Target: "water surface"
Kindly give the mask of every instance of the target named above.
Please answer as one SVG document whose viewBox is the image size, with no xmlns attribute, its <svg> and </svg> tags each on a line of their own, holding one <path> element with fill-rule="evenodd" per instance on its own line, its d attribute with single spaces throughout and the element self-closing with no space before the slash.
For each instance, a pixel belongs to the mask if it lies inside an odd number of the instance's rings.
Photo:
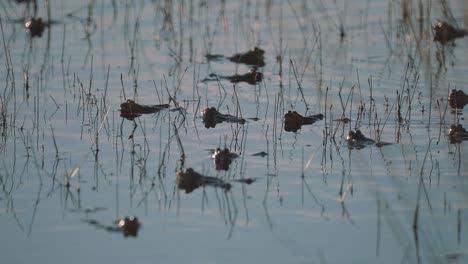
<svg viewBox="0 0 468 264">
<path fill-rule="evenodd" d="M 468 45 L 466 37 L 444 46 L 433 41 L 432 25 L 440 19 L 462 27 L 466 22 L 464 1 L 422 1 L 422 9 L 417 3 L 388 1 L 238 1 L 104 1 L 38 1 L 37 16 L 47 22 L 41 37 L 32 37 L 24 27 L 24 21 L 34 16 L 34 6 L 7 0 L 1 4 L 2 46 L 2 90 L 0 196 L 1 263 L 79 263 L 88 262 L 125 263 L 130 261 L 141 263 L 344 263 L 463 263 L 467 259 L 466 203 L 467 171 L 465 142 L 451 143 L 448 134 L 450 124 L 466 125 L 465 110 L 453 111 L 447 104 L 448 91 L 453 88 L 467 91 Z M 265 50 L 265 66 L 257 68 L 264 78 L 255 85 L 223 79 L 207 81 L 211 75 L 228 76 L 246 74 L 253 66 L 231 62 L 228 57 L 251 50 L 255 47 Z M 230 191 L 210 185 L 200 187 L 188 193 L 178 189 L 175 172 L 187 168 L 231 184 Z M 128 120 L 120 117 L 120 104 L 129 99 L 144 105 L 170 104 L 170 108 Z M 295 133 L 283 131 L 283 115 L 290 110 L 305 115 L 324 114 L 324 119 L 302 127 Z M 245 118 L 246 123 L 223 122 L 208 130 L 202 121 L 201 111 L 214 106 L 219 112 Z M 230 164 L 228 171 L 216 171 L 211 155 L 215 147 L 227 148 L 240 156 Z M 142 224 L 137 236 L 125 236 L 117 230 L 117 220 L 125 216 L 137 216 Z M 346 139 L 348 131 L 357 129 L 372 139 L 389 145 L 368 144 L 361 148 L 349 148 Z M 226 57 L 208 61 L 206 54 L 218 54 Z M 351 119 L 350 123 L 335 121 L 345 117 Z M 403 17 L 406 3 L 409 16 Z M 246 179 L 255 180 L 250 184 L 242 183 Z"/>
</svg>

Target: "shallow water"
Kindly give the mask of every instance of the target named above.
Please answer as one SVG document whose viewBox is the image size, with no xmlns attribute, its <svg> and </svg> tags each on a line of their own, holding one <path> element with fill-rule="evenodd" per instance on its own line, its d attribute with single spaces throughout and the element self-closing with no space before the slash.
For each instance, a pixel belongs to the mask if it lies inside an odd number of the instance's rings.
<svg viewBox="0 0 468 264">
<path fill-rule="evenodd" d="M 5 0 L 0 6 L 4 48 L 0 51 L 2 91 L 0 197 L 0 259 L 2 263 L 156 262 L 171 263 L 344 263 L 463 263 L 467 258 L 467 185 L 466 142 L 450 143 L 447 132 L 452 123 L 467 126 L 464 109 L 455 114 L 447 105 L 448 90 L 455 88 L 467 92 L 468 38 L 457 39 L 452 46 L 433 42 L 431 26 L 439 19 L 463 26 L 464 1 L 451 1 L 447 10 L 440 2 L 422 1 L 424 18 L 419 20 L 419 5 L 412 3 L 409 20 L 402 20 L 402 3 L 381 1 L 339 1 L 327 3 L 302 1 L 91 1 L 86 5 L 78 1 L 50 1 L 50 11 L 42 0 L 38 2 L 38 16 L 53 21 L 39 37 L 31 37 L 21 21 L 33 15 L 33 6 Z M 222 76 L 247 73 L 251 67 L 224 59 L 208 61 L 205 54 L 219 54 L 227 57 L 247 51 L 256 46 L 265 50 L 265 66 L 260 68 L 264 79 L 254 86 L 244 82 L 234 84 L 227 80 L 203 81 L 213 73 Z M 229 191 L 209 185 L 198 188 L 189 193 L 177 188 L 176 170 L 191 168 L 204 175 L 216 177 L 233 186 Z M 120 106 L 128 98 L 145 105 L 170 104 L 170 109 L 128 120 L 120 117 Z M 325 114 L 325 119 L 303 127 L 296 133 L 283 131 L 283 116 L 290 109 L 304 115 Z M 216 107 L 221 113 L 241 116 L 248 121 L 244 124 L 223 122 L 208 130 L 202 122 L 201 111 L 207 107 Z M 227 148 L 240 155 L 231 162 L 229 171 L 216 171 L 210 153 L 216 147 Z M 348 148 L 346 137 L 348 131 L 358 129 L 369 138 L 390 144 L 379 147 L 373 144 L 359 148 Z M 137 216 L 142 224 L 136 237 L 126 236 L 116 228 L 116 220 L 125 216 Z M 347 125 L 335 120 L 343 117 L 352 119 Z M 254 179 L 252 184 L 241 183 L 241 179 Z M 340 23 L 346 33 L 340 41 Z M 253 155 L 264 151 L 268 156 Z"/>
</svg>

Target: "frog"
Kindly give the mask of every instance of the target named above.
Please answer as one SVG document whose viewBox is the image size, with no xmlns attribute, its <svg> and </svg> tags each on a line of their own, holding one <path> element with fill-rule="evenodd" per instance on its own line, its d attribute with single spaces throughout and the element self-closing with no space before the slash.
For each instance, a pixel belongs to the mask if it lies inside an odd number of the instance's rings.
<svg viewBox="0 0 468 264">
<path fill-rule="evenodd" d="M 120 107 L 120 116 L 129 120 L 135 120 L 133 119 L 140 116 L 143 114 L 151 114 L 156 113 L 164 109 L 165 109 L 169 108 L 169 104 L 151 105 L 141 105 L 130 99 L 127 99 L 127 101 L 121 104 Z"/>
<path fill-rule="evenodd" d="M 463 92 L 462 90 L 458 90 L 452 89 L 449 94 L 448 98 L 448 102 L 449 104 L 452 108 L 463 109 L 466 104 L 468 104 L 468 95 Z"/>
<path fill-rule="evenodd" d="M 467 34 L 467 30 L 458 28 L 444 21 L 438 21 L 433 27 L 434 37 L 434 41 L 439 42 L 442 44 L 445 44 L 451 42 L 457 38 L 459 38 L 463 37 Z"/>
<path fill-rule="evenodd" d="M 233 160 L 239 156 L 236 153 L 230 152 L 228 148 L 224 148 L 222 151 L 219 147 L 215 149 L 213 154 L 212 157 L 214 160 L 216 170 L 229 170 L 229 167 Z"/>
<path fill-rule="evenodd" d="M 230 183 L 226 182 L 223 180 L 215 177 L 207 176 L 201 174 L 197 172 L 192 168 L 188 168 L 184 170 L 180 170 L 176 173 L 177 185 L 179 190 L 184 190 L 187 195 L 192 192 L 196 189 L 202 186 L 211 186 L 220 188 L 226 190 L 224 191 L 229 191 L 232 187 Z"/>
<path fill-rule="evenodd" d="M 296 133 L 299 129 L 300 130 L 303 125 L 307 125 L 312 124 L 324 118 L 323 114 L 319 114 L 308 116 L 303 116 L 295 111 L 291 111 L 289 110 L 284 116 L 284 130 L 288 132 L 292 132 Z"/>
<path fill-rule="evenodd" d="M 218 124 L 223 122 L 236 123 L 243 124 L 247 121 L 245 119 L 234 116 L 233 115 L 225 114 L 220 113 L 216 108 L 212 107 L 210 108 L 206 108 L 201 112 L 202 116 L 202 121 L 207 129 L 212 128 L 213 128 Z"/>
</svg>

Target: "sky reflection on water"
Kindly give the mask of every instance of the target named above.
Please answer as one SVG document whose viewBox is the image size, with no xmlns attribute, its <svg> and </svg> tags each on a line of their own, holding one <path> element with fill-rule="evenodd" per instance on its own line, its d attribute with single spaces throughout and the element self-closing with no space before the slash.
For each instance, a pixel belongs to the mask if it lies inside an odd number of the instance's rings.
<svg viewBox="0 0 468 264">
<path fill-rule="evenodd" d="M 429 3 L 422 0 L 425 18 L 418 20 L 418 6 L 408 1 L 307 2 L 257 1 L 102 1 L 71 1 L 37 1 L 37 12 L 32 4 L 5 1 L 0 6 L 4 48 L 0 54 L 3 67 L 2 82 L 0 191 L 1 263 L 161 262 L 166 263 L 345 263 L 462 263 L 466 258 L 466 151 L 464 138 L 451 144 L 448 132 L 452 124 L 466 128 L 465 109 L 452 110 L 446 100 L 451 89 L 467 90 L 467 38 L 444 44 L 433 42 L 432 24 L 441 19 L 462 28 L 467 19 L 463 12 L 467 7 L 463 1 Z M 304 117 L 323 114 L 324 118 L 285 132 L 284 119 L 287 111 L 295 111 Z M 217 147 L 239 155 L 218 171 L 211 156 Z M 347 132 L 360 130 L 373 143 L 348 145 Z M 190 168 L 197 172 L 188 189 L 182 188 L 180 176 Z M 206 126 L 202 117 L 203 109 L 216 109 L 215 125 Z M 135 101 L 139 108 L 132 108 L 128 119 L 122 118 L 121 103 Z M 124 228 L 118 221 L 135 215 L 141 225 Z M 24 21 L 37 22 L 40 17 L 44 27 L 25 29 Z M 246 53 L 265 50 L 252 60 Z M 404 17 L 406 4 L 410 4 L 410 17 Z"/>
</svg>

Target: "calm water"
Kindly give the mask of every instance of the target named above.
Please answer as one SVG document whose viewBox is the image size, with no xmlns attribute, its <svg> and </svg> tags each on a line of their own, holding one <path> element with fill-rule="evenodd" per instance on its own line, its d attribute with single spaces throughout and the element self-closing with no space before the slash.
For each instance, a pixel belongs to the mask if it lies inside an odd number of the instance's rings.
<svg viewBox="0 0 468 264">
<path fill-rule="evenodd" d="M 34 6 L 5 0 L 0 5 L 3 39 L 0 55 L 2 92 L 0 191 L 0 259 L 2 263 L 129 263 L 399 263 L 463 263 L 468 260 L 467 162 L 466 142 L 450 143 L 447 131 L 452 124 L 468 125 L 464 117 L 466 110 L 455 113 L 447 106 L 448 91 L 453 88 L 468 91 L 468 39 L 457 39 L 454 46 L 434 43 L 431 27 L 437 20 L 445 20 L 462 27 L 467 24 L 464 1 L 422 1 L 423 18 L 416 0 L 408 4 L 409 17 L 403 19 L 404 3 L 383 0 L 372 1 L 59 1 L 38 1 L 37 16 L 49 22 L 40 36 L 33 36 L 24 29 L 24 19 L 34 16 Z M 265 66 L 256 70 L 263 74 L 262 81 L 254 85 L 243 82 L 234 84 L 222 77 L 246 74 L 252 67 L 225 58 L 209 61 L 206 54 L 231 55 L 248 51 L 256 46 L 265 50 Z M 188 193 L 177 188 L 176 170 L 191 168 L 204 175 L 215 177 L 233 186 L 229 191 L 211 186 L 200 187 Z M 127 98 L 146 105 L 168 103 L 171 108 L 129 120 L 120 117 L 120 106 Z M 206 129 L 200 114 L 206 106 L 246 118 L 246 124 L 224 123 Z M 284 115 L 290 109 L 303 115 L 324 114 L 324 119 L 292 133 L 283 129 Z M 349 149 L 346 139 L 347 132 L 358 128 L 368 137 L 392 144 Z M 211 154 L 215 147 L 226 147 L 239 155 L 226 171 L 216 171 Z M 126 236 L 117 226 L 118 218 L 135 215 L 142 222 L 137 236 Z M 352 119 L 347 125 L 335 120 L 343 117 Z M 255 180 L 250 184 L 242 183 L 243 178 Z M 263 151 L 267 156 L 253 155 Z"/>
</svg>

